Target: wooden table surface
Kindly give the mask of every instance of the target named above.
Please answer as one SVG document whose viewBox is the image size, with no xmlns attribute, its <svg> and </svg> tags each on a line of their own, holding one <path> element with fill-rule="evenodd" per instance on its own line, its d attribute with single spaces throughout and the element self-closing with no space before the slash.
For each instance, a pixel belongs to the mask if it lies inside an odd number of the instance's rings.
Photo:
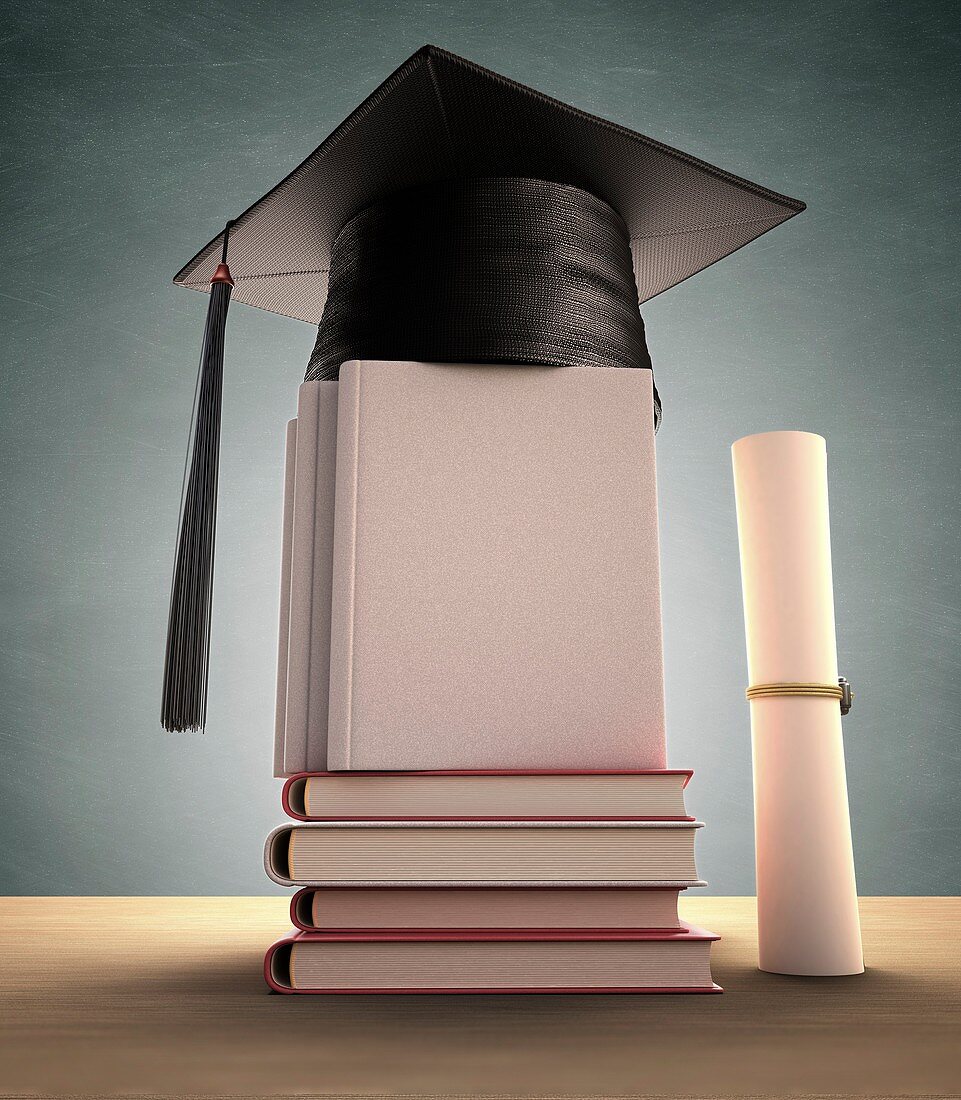
<svg viewBox="0 0 961 1100">
<path fill-rule="evenodd" d="M 958 1096 L 961 1091 L 961 901 L 952 898 L 861 900 L 867 973 L 850 979 L 805 979 L 773 976 L 755 970 L 754 899 L 694 898 L 684 900 L 684 916 L 723 935 L 715 950 L 715 976 L 727 991 L 723 996 L 521 996 L 285 997 L 268 995 L 261 976 L 262 953 L 270 941 L 287 930 L 286 898 L 0 898 L 0 1096 L 146 1096 L 648 1096 L 665 1097 Z"/>
</svg>

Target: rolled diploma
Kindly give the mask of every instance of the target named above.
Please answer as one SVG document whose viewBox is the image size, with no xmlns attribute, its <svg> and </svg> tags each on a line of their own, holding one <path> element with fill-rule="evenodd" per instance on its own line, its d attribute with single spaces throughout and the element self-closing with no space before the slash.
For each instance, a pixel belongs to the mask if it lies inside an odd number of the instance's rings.
<svg viewBox="0 0 961 1100">
<path fill-rule="evenodd" d="M 759 964 L 761 970 L 796 975 L 839 975 L 863 973 L 863 965 L 839 703 L 833 698 L 772 696 L 750 700 L 754 778 Z M 804 432 L 782 431 L 746 436 L 732 446 L 741 564 L 749 678 L 751 685 L 787 682 L 837 684 L 838 676 L 829 523 L 826 447 L 823 437 Z"/>
</svg>

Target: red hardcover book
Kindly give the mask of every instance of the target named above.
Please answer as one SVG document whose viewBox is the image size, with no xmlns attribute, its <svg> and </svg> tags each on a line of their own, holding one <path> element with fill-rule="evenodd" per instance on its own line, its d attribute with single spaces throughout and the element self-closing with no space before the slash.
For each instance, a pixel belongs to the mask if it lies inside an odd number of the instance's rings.
<svg viewBox="0 0 961 1100">
<path fill-rule="evenodd" d="M 477 932 L 514 929 L 529 931 L 587 930 L 682 933 L 688 931 L 677 914 L 677 898 L 681 888 L 595 886 L 567 887 L 542 886 L 517 888 L 508 886 L 462 887 L 439 885 L 428 887 L 373 887 L 346 885 L 335 887 L 301 889 L 291 898 L 291 923 L 300 931 L 334 933 L 384 932 L 421 934 L 433 931 Z"/>
<path fill-rule="evenodd" d="M 682 933 L 618 932 L 590 929 L 576 931 L 514 930 L 402 932 L 294 933 L 272 945 L 265 956 L 264 973 L 269 988 L 284 994 L 402 994 L 713 993 L 721 992 L 710 974 L 710 945 L 719 937 L 688 925 Z"/>
<path fill-rule="evenodd" d="M 408 772 L 305 772 L 289 778 L 283 787 L 282 807 L 290 817 L 302 821 L 363 820 L 581 820 L 658 820 L 691 821 L 684 804 L 684 791 L 693 773 L 682 769 L 620 771 L 513 771 L 509 770 Z"/>
<path fill-rule="evenodd" d="M 701 885 L 696 870 L 693 841 L 702 824 L 696 821 L 596 820 L 493 821 L 472 819 L 416 820 L 389 821 L 343 820 L 282 825 L 272 831 L 265 844 L 264 858 L 267 875 L 284 886 L 332 887 L 346 885 L 423 887 L 428 886 L 552 886 L 611 885 L 623 887 L 679 887 Z"/>
</svg>

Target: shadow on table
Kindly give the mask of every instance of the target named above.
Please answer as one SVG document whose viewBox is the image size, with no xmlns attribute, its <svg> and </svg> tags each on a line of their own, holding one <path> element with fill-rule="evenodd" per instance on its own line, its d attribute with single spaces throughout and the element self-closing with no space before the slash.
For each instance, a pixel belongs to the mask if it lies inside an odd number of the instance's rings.
<svg viewBox="0 0 961 1100">
<path fill-rule="evenodd" d="M 315 996 L 271 994 L 264 980 L 261 954 L 245 951 L 227 959 L 175 958 L 131 974 L 91 973 L 66 980 L 62 990 L 63 999 L 82 998 L 89 1003 L 101 998 L 132 1006 L 149 1015 L 154 1006 L 176 1004 L 183 1019 L 211 1016 L 219 1008 L 249 1019 L 316 1022 L 317 1018 L 336 1018 L 338 1026 L 385 1023 L 446 1031 L 468 1023 L 474 1028 L 488 1024 L 501 1030 L 512 1021 L 547 1027 L 569 1023 L 590 1031 L 629 1026 L 658 1031 L 696 1028 L 701 1021 L 713 1026 L 776 1031 L 786 1028 L 823 1029 L 881 1022 L 913 1024 L 920 1018 L 916 1008 L 930 997 L 943 998 L 948 989 L 939 976 L 871 968 L 862 975 L 840 978 L 808 978 L 768 974 L 746 965 L 717 966 L 714 978 L 726 989 L 723 996 L 669 994 L 645 996 L 622 994 L 584 995 L 555 994 L 393 995 L 360 994 Z"/>
</svg>

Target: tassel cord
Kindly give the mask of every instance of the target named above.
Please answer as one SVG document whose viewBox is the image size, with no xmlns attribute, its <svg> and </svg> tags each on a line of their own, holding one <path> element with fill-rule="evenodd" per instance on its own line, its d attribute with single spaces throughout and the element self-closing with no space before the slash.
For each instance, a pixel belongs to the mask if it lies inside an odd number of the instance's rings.
<svg viewBox="0 0 961 1100">
<path fill-rule="evenodd" d="M 224 232 L 223 261 L 213 277 L 202 346 L 182 488 L 165 657 L 161 723 L 170 731 L 201 729 L 205 726 L 213 591 L 213 571 L 219 467 L 225 329 L 232 284 L 226 261 L 230 222 Z"/>
</svg>

